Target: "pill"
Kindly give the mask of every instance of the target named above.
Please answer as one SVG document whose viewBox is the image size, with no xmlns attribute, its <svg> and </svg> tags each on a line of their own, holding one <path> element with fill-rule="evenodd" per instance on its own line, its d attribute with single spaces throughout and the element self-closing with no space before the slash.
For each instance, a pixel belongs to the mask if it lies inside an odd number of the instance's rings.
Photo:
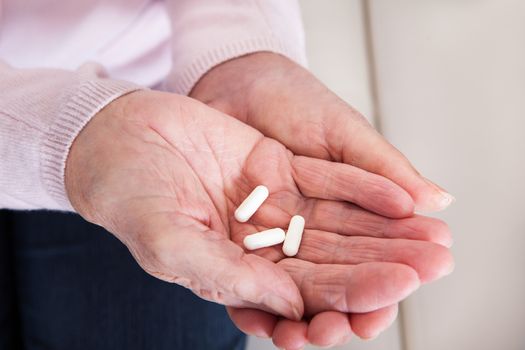
<svg viewBox="0 0 525 350">
<path fill-rule="evenodd" d="M 243 242 L 245 247 L 250 250 L 261 249 L 259 248 L 267 247 L 282 243 L 285 239 L 285 233 L 283 229 L 279 228 L 274 228 L 251 234 L 245 237 Z"/>
<path fill-rule="evenodd" d="M 258 185 L 239 206 L 236 210 L 234 214 L 236 220 L 240 222 L 244 222 L 248 221 L 251 217 L 263 203 L 269 195 L 269 189 L 263 185 Z"/>
<path fill-rule="evenodd" d="M 284 254 L 288 256 L 295 256 L 298 252 L 302 238 L 304 228 L 305 224 L 305 221 L 303 217 L 299 215 L 296 215 L 291 218 L 282 249 Z"/>
</svg>

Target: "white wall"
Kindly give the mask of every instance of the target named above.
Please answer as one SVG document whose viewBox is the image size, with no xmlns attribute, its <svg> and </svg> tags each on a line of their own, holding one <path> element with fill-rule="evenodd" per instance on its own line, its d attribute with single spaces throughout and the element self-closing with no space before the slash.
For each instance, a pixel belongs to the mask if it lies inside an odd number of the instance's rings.
<svg viewBox="0 0 525 350">
<path fill-rule="evenodd" d="M 456 260 L 456 270 L 450 277 L 424 288 L 404 304 L 405 330 L 408 350 L 525 349 L 525 206 L 522 201 L 525 196 L 525 20 L 525 2 L 520 0 L 450 1 L 426 0 L 375 0 L 370 2 L 377 81 L 383 133 L 410 158 L 425 175 L 441 184 L 457 197 L 457 203 L 441 215 L 452 227 L 455 240 L 453 250 Z"/>
</svg>

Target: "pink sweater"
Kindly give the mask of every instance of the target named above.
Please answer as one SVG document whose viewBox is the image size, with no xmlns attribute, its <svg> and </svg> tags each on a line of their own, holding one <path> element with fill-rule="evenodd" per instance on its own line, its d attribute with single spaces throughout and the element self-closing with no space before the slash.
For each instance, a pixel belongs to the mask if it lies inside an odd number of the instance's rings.
<svg viewBox="0 0 525 350">
<path fill-rule="evenodd" d="M 68 1 L 46 0 L 0 0 L 0 208 L 73 210 L 66 195 L 64 184 L 64 170 L 69 148 L 80 131 L 99 110 L 116 98 L 128 92 L 147 87 L 155 87 L 186 95 L 202 75 L 214 66 L 229 59 L 257 51 L 271 51 L 285 55 L 301 64 L 305 64 L 304 43 L 298 6 L 295 0 L 82 0 Z"/>
</svg>

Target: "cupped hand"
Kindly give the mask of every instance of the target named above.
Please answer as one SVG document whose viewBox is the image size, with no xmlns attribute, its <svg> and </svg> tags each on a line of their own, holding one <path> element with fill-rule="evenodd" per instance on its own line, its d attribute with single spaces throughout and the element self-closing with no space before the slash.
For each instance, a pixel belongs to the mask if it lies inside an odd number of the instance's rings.
<svg viewBox="0 0 525 350">
<path fill-rule="evenodd" d="M 277 139 L 297 154 L 346 163 L 390 179 L 409 192 L 416 204 L 416 209 L 426 211 L 441 210 L 452 202 L 453 197 L 418 173 L 405 157 L 372 128 L 360 114 L 341 100 L 324 86 L 310 73 L 282 56 L 270 53 L 256 53 L 231 60 L 214 68 L 201 79 L 191 92 L 191 96 L 202 101 L 255 127 L 266 135 Z M 347 339 L 346 329 L 350 320 L 355 333 L 363 338 L 370 338 L 386 328 L 397 312 L 397 305 L 375 311 L 347 316 L 325 316 L 331 320 L 322 327 L 325 317 L 320 313 L 311 325 L 284 320 L 253 310 L 229 310 L 232 318 L 240 328 L 251 334 L 273 336 L 276 345 L 287 348 L 300 347 L 307 339 L 317 345 L 327 345 L 340 342 L 333 339 Z M 321 226 L 324 230 L 345 234 L 343 227 L 350 228 L 351 234 L 376 237 L 414 239 L 430 241 L 447 246 L 451 244 L 450 233 L 445 223 L 433 219 L 416 216 L 401 220 L 391 220 L 374 216 L 351 205 L 340 203 L 341 211 L 325 211 Z M 423 251 L 413 247 L 418 243 L 395 240 L 388 242 L 355 237 L 353 243 L 343 244 L 350 252 L 364 246 L 371 248 L 363 250 L 369 254 L 365 261 L 393 261 L 405 263 L 415 268 L 423 281 L 433 280 L 451 270 L 452 264 L 449 253 L 441 253 L 440 258 L 423 259 Z M 414 208 L 401 208 L 396 214 L 381 212 L 382 202 L 377 200 L 368 209 L 387 216 L 398 217 L 411 215 Z M 359 204 L 341 181 L 336 172 L 329 183 L 340 181 L 340 189 L 353 197 L 343 199 Z M 344 258 L 332 260 L 337 263 L 356 263 L 364 260 L 354 259 L 351 253 Z M 309 165 L 308 171 L 324 175 L 323 164 L 320 160 L 317 167 Z M 353 189 L 372 186 L 365 182 L 347 186 Z M 316 235 L 325 243 L 330 240 L 330 235 Z M 339 327 L 334 327 L 334 317 L 340 320 Z M 389 246 L 388 254 L 378 246 Z M 307 195 L 316 197 L 317 193 L 302 192 Z M 340 236 L 333 236 L 336 241 L 340 240 Z M 302 252 L 307 244 L 303 243 Z"/>
<path fill-rule="evenodd" d="M 297 321 L 305 313 L 309 315 L 329 310 L 348 312 L 369 312 L 398 302 L 419 286 L 419 279 L 414 269 L 393 259 L 354 266 L 346 265 L 344 252 L 334 253 L 341 242 L 320 240 L 316 243 L 316 235 L 330 235 L 331 224 L 325 227 L 323 217 L 333 211 L 346 210 L 338 200 L 352 200 L 364 207 L 374 208 L 376 201 L 382 201 L 381 214 L 396 216 L 412 206 L 411 198 L 398 186 L 382 177 L 352 168 L 342 169 L 340 164 L 323 161 L 322 169 L 326 176 L 306 170 L 319 168 L 319 160 L 295 156 L 277 141 L 265 137 L 255 129 L 189 98 L 160 92 L 134 92 L 116 100 L 94 117 L 75 140 L 68 157 L 66 169 L 66 186 L 72 205 L 86 219 L 104 227 L 117 236 L 129 249 L 143 269 L 158 278 L 185 286 L 203 298 L 230 306 L 257 308 Z M 304 215 L 310 226 L 305 235 L 305 245 L 318 246 L 309 254 L 306 249 L 300 259 L 284 259 L 279 247 L 266 248 L 248 255 L 240 245 L 245 235 L 268 228 L 285 227 L 291 216 L 298 213 Z M 233 211 L 255 186 L 264 183 L 272 194 L 249 223 L 240 224 L 233 219 Z M 362 183 L 374 184 L 359 190 L 352 187 Z M 343 225 L 337 229 L 349 233 L 350 228 Z M 312 197 L 305 197 L 302 193 L 311 193 Z M 348 195 L 354 191 L 359 195 Z"/>
<path fill-rule="evenodd" d="M 439 220 L 418 215 L 402 219 L 391 219 L 379 216 L 348 203 L 343 205 L 345 210 L 332 213 L 323 210 L 325 222 L 340 225 L 336 232 L 323 232 L 306 228 L 299 254 L 295 257 L 317 263 L 330 263 L 355 268 L 354 273 L 366 265 L 368 271 L 371 262 L 389 262 L 402 263 L 412 267 L 416 271 L 421 282 L 426 284 L 450 273 L 454 265 L 449 251 L 445 248 L 451 245 L 450 231 L 445 223 Z M 297 349 L 309 343 L 320 346 L 329 346 L 340 345 L 348 341 L 352 333 L 364 339 L 373 338 L 390 326 L 397 316 L 397 305 L 391 305 L 365 312 L 359 309 L 361 302 L 368 303 L 368 297 L 377 297 L 373 290 L 385 292 L 387 287 L 367 272 L 360 281 L 355 275 L 351 278 L 358 282 L 354 285 L 348 284 L 347 297 L 346 301 L 353 304 L 351 308 L 332 308 L 340 312 L 323 310 L 309 319 L 300 321 L 288 320 L 257 310 L 228 308 L 230 316 L 236 325 L 246 333 L 262 337 L 271 337 L 278 348 Z M 326 269 L 326 275 L 318 274 L 301 275 L 296 280 L 304 286 L 316 286 L 305 288 L 305 302 L 310 299 L 308 292 L 314 290 L 317 294 L 321 290 L 335 288 L 327 282 L 337 280 L 337 269 Z M 358 296 L 352 292 L 364 293 Z M 333 252 L 327 256 L 326 251 Z"/>
<path fill-rule="evenodd" d="M 441 210 L 448 206 L 454 199 L 451 195 L 419 174 L 403 154 L 389 143 L 354 109 L 339 98 L 304 68 L 281 55 L 267 52 L 260 52 L 233 59 L 215 67 L 202 78 L 193 89 L 190 95 L 254 127 L 269 137 L 275 138 L 296 154 L 337 161 L 353 165 L 357 167 L 389 178 L 407 191 L 413 197 L 417 210 L 428 212 Z"/>
</svg>

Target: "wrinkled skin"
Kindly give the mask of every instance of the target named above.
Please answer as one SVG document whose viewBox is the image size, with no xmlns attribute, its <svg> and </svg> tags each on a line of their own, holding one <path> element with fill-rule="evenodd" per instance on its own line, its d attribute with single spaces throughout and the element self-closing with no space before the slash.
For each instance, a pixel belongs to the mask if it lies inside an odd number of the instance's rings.
<svg viewBox="0 0 525 350">
<path fill-rule="evenodd" d="M 211 69 L 195 86 L 190 96 L 203 102 L 254 127 L 267 136 L 276 139 L 296 154 L 346 163 L 390 179 L 406 190 L 414 200 L 417 210 L 430 212 L 445 209 L 453 200 L 452 196 L 420 175 L 403 154 L 384 139 L 366 120 L 361 114 L 339 98 L 305 69 L 286 58 L 277 54 L 263 52 L 248 55 L 228 61 Z"/>
<path fill-rule="evenodd" d="M 347 326 L 339 323 L 345 337 L 349 335 L 349 328 L 354 316 L 347 317 L 346 313 L 358 313 L 366 319 L 354 322 L 368 323 L 365 316 L 379 312 L 388 313 L 390 323 L 397 303 L 418 287 L 421 280 L 430 281 L 449 272 L 452 262 L 446 246 L 450 240 L 449 233 L 438 220 L 421 217 L 398 219 L 413 209 L 413 201 L 406 192 L 390 180 L 348 165 L 295 155 L 278 142 L 264 136 L 253 128 L 189 98 L 160 92 L 133 92 L 114 101 L 92 119 L 76 139 L 71 149 L 66 166 L 66 186 L 72 205 L 87 220 L 105 227 L 124 243 L 144 270 L 158 278 L 185 286 L 203 298 L 234 307 L 230 312 L 254 312 L 259 320 L 253 325 L 264 326 L 264 320 L 277 314 L 284 316 L 293 327 L 304 327 L 303 315 L 311 318 L 308 332 L 324 341 L 323 325 L 331 319 L 347 319 Z M 286 227 L 291 215 L 302 214 L 308 224 L 300 254 L 295 258 L 284 258 L 278 246 L 247 253 L 241 243 L 245 235 L 271 227 Z M 233 220 L 233 211 L 254 187 L 264 183 L 270 190 L 270 197 L 248 223 L 241 224 Z M 346 202 L 351 201 L 364 208 L 379 211 L 381 216 Z M 384 205 L 376 206 L 379 199 Z M 280 330 L 274 325 L 272 332 Z"/>
<path fill-rule="evenodd" d="M 372 128 L 360 114 L 341 100 L 314 77 L 311 73 L 284 57 L 273 53 L 255 53 L 231 60 L 212 69 L 196 85 L 190 95 L 254 127 L 266 135 L 279 141 L 296 154 L 345 163 L 388 178 L 407 191 L 413 199 L 417 210 L 424 211 L 442 210 L 453 201 L 453 197 L 418 173 L 405 157 Z M 321 346 L 340 344 L 349 338 L 347 316 L 328 314 L 323 328 L 323 314 L 318 315 L 310 324 L 310 328 L 304 323 L 280 320 L 258 311 L 228 309 L 235 323 L 247 333 L 257 333 L 261 336 L 273 336 L 274 343 L 279 347 L 292 349 L 301 347 L 308 341 Z M 349 315 L 353 330 L 359 337 L 368 338 L 376 335 L 390 324 L 398 310 L 396 305 L 369 314 Z M 399 237 L 432 241 L 446 245 L 451 245 L 448 229 L 444 223 L 417 216 L 411 219 L 417 229 L 418 237 L 405 237 L 413 229 L 395 231 L 391 238 Z M 405 257 L 404 262 L 414 267 L 415 251 L 410 252 L 402 247 L 405 243 L 393 242 L 382 244 L 399 245 L 392 250 Z M 363 217 L 361 223 L 368 228 L 362 235 L 375 236 L 384 229 L 374 224 L 378 221 Z M 335 223 L 360 221 L 353 211 L 342 211 L 344 221 L 334 215 L 331 222 Z M 378 198 L 366 208 L 389 217 L 392 213 L 382 211 L 383 201 Z M 424 281 L 436 278 L 426 276 L 422 270 L 435 268 L 432 264 L 426 266 L 418 265 Z M 349 186 L 340 190 L 355 193 L 360 186 L 369 186 L 361 183 L 357 186 Z M 410 216 L 412 208 L 406 207 L 395 214 Z M 407 221 L 400 220 L 393 224 L 403 226 Z M 358 263 L 347 256 L 345 263 Z M 367 247 L 372 241 L 363 238 L 363 242 Z M 380 256 L 375 256 L 369 260 L 381 260 Z M 307 196 L 317 194 L 302 192 Z M 353 198 L 343 198 L 354 203 Z M 388 219 L 377 219 L 389 223 Z M 340 232 L 330 226 L 331 231 Z M 333 325 L 339 321 L 339 328 Z M 324 234 L 322 240 L 329 239 Z"/>
</svg>

